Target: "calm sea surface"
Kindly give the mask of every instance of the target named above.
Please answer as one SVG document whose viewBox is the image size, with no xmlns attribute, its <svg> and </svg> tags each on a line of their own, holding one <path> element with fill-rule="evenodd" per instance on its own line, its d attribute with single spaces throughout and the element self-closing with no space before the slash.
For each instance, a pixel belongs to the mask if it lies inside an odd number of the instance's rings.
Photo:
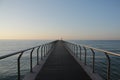
<svg viewBox="0 0 120 80">
<path fill-rule="evenodd" d="M 0 40 L 0 56 L 4 55 L 21 50 L 36 46 L 43 44 L 47 42 L 51 42 L 47 40 L 42 41 L 44 40 Z M 0 60 L 0 80 L 17 80 L 17 59 L 18 55 L 16 55 L 2 60 Z M 88 45 L 93 47 L 102 49 L 117 53 L 120 53 L 120 40 L 72 40 L 69 42 L 73 42 L 74 43 Z M 107 60 L 104 54 L 105 53 L 97 52 L 96 52 L 95 67 L 95 72 L 98 72 L 105 80 L 106 78 L 106 70 L 107 64 L 106 66 Z M 112 79 L 110 80 L 119 80 L 120 78 L 120 57 L 110 56 L 111 58 L 111 77 Z M 21 73 L 23 78 L 24 76 L 24 75 L 28 73 L 30 68 L 29 67 L 29 54 L 30 52 L 28 51 L 22 56 L 21 61 Z M 91 67 L 92 67 L 92 54 L 89 50 L 87 54 L 87 65 Z M 33 65 L 37 64 L 36 63 L 36 50 L 34 50 L 33 59 L 33 63 L 34 63 Z M 82 50 L 82 60 L 84 63 L 84 50 Z"/>
</svg>

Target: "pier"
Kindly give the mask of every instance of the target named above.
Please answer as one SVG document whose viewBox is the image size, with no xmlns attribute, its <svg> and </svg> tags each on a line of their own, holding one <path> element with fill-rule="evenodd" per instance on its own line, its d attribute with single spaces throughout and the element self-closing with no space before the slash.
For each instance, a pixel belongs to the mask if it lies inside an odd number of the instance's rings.
<svg viewBox="0 0 120 80">
<path fill-rule="evenodd" d="M 65 41 L 61 40 L 58 40 L 51 42 L 27 49 L 16 52 L 6 55 L 0 57 L 0 60 L 8 57 L 13 56 L 18 54 L 19 55 L 17 59 L 17 80 L 22 80 L 21 75 L 21 68 L 20 63 L 22 55 L 26 53 L 23 52 L 30 51 L 30 73 L 26 74 L 23 80 L 104 80 L 101 76 L 96 73 L 95 68 L 95 51 L 103 52 L 102 53 L 106 55 L 107 61 L 107 67 L 106 80 L 110 80 L 111 68 L 111 64 L 109 55 L 116 56 L 120 57 L 120 54 L 115 53 L 99 49 L 83 45 L 83 46 Z M 87 52 L 88 48 L 92 53 L 92 67 L 87 66 L 86 59 L 87 61 Z M 36 60 L 36 66 L 33 66 L 33 52 L 34 50 L 38 50 L 35 52 L 37 53 Z M 84 51 L 84 61 L 81 61 L 82 48 Z"/>
<path fill-rule="evenodd" d="M 82 68 L 75 60 L 70 54 L 64 46 L 65 45 L 61 42 L 63 41 L 59 41 L 56 43 L 56 47 L 55 48 L 50 55 L 46 61 L 43 67 L 37 76 L 35 80 L 91 80 L 91 79 Z"/>
</svg>

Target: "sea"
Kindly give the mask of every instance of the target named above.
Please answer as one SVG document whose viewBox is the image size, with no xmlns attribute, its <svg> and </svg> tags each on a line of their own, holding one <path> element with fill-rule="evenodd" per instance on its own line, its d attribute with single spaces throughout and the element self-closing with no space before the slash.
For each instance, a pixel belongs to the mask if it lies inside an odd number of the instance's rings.
<svg viewBox="0 0 120 80">
<path fill-rule="evenodd" d="M 29 48 L 40 45 L 53 41 L 51 40 L 0 40 L 0 56 L 6 55 L 12 53 Z M 120 54 L 120 40 L 66 40 L 68 41 L 76 44 L 83 45 L 87 45 L 92 47 L 101 49 L 109 51 Z M 0 80 L 17 80 L 17 59 L 19 55 L 16 55 L 0 60 Z M 107 59 L 104 53 L 96 51 L 95 52 L 95 73 L 97 73 L 105 80 L 106 80 L 107 70 Z M 110 77 L 111 75 L 111 80 L 120 80 L 120 57 L 110 55 L 111 67 L 111 72 Z M 21 59 L 21 78 L 25 78 L 24 77 L 28 72 L 29 74 L 30 68 L 30 51 L 28 51 L 24 53 Z M 87 50 L 87 65 L 92 68 L 92 52 L 89 50 Z M 33 66 L 37 65 L 36 64 L 36 50 L 37 52 L 36 48 L 33 52 Z M 82 57 L 81 61 L 84 62 L 84 50 L 82 47 Z"/>
</svg>

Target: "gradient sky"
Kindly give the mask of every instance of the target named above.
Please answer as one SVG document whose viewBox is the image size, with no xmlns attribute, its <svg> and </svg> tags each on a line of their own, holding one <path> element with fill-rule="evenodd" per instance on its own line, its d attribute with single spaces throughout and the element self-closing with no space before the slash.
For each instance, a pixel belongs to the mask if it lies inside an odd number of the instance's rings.
<svg viewBox="0 0 120 80">
<path fill-rule="evenodd" d="M 120 40 L 120 0 L 0 0 L 0 39 L 60 39 L 61 37 L 64 39 L 69 39 L 96 40 L 110 40 L 108 39 L 115 40 Z"/>
</svg>

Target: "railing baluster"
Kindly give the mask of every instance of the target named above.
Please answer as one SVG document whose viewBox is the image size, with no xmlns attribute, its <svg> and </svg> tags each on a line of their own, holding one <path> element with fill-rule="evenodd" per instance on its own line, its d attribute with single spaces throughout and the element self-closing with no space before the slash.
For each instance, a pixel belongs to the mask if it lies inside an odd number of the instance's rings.
<svg viewBox="0 0 120 80">
<path fill-rule="evenodd" d="M 81 57 L 82 51 L 82 47 L 84 50 L 85 55 L 84 58 L 84 62 L 85 66 L 87 63 L 87 59 L 86 61 L 87 57 L 87 49 L 90 49 L 91 50 L 93 55 L 92 60 L 92 70 L 93 68 L 92 72 L 95 73 L 95 53 L 96 55 L 95 51 L 97 51 L 105 53 L 105 54 L 107 58 L 107 80 L 110 80 L 110 73 L 111 75 L 110 71 L 111 73 L 110 67 L 111 69 L 111 60 L 109 56 L 109 55 L 118 56 L 120 57 L 120 54 L 119 54 L 112 52 L 107 51 L 100 49 L 95 48 L 87 46 L 85 46 L 85 45 L 81 47 L 79 44 L 80 54 L 80 61 L 81 59 L 82 55 Z M 66 46 L 67 47 L 71 50 L 75 57 L 77 54 L 75 54 L 77 51 L 77 47 L 74 45 L 77 45 L 66 41 L 64 41 L 64 43 Z"/>
<path fill-rule="evenodd" d="M 94 74 L 95 70 L 95 53 L 93 49 L 89 49 L 92 51 L 93 55 L 93 59 L 92 63 L 93 71 L 92 71 Z"/>
<path fill-rule="evenodd" d="M 81 50 L 81 46 L 79 44 L 80 52 L 80 61 L 81 59 L 81 53 L 82 55 Z"/>
<path fill-rule="evenodd" d="M 47 43 L 45 46 L 45 57 L 47 53 Z"/>
<path fill-rule="evenodd" d="M 30 72 L 33 72 L 32 67 L 32 55 L 35 48 L 37 48 L 37 66 L 39 63 L 39 50 L 41 47 L 41 59 L 42 61 L 43 57 L 45 57 L 50 49 L 55 45 L 53 44 L 57 41 L 52 41 L 54 42 L 51 42 L 45 45 L 44 47 L 44 45 L 40 46 L 42 45 L 34 47 L 23 50 L 9 54 L 2 56 L 0 56 L 0 60 L 13 56 L 19 54 L 18 58 L 17 59 L 17 71 L 18 71 L 17 75 L 17 79 L 19 80 L 21 79 L 20 75 L 21 77 L 20 64 L 20 60 L 24 52 L 31 50 L 30 55 Z M 44 48 L 44 49 L 43 50 L 43 48 Z M 44 52 L 44 53 L 43 54 L 43 52 Z"/>
<path fill-rule="evenodd" d="M 50 44 L 47 44 L 47 56 L 49 51 L 48 45 Z"/>
<path fill-rule="evenodd" d="M 76 57 L 78 57 L 78 45 L 76 45 Z"/>
<path fill-rule="evenodd" d="M 73 44 L 74 46 L 74 56 L 75 54 L 75 46 L 76 48 L 75 44 Z"/>
<path fill-rule="evenodd" d="M 105 53 L 107 60 L 107 80 L 110 80 L 110 72 L 111 64 L 111 60 L 108 54 L 106 53 Z"/>
<path fill-rule="evenodd" d="M 41 46 L 40 45 L 37 49 L 37 65 L 39 65 L 39 50 Z"/>
<path fill-rule="evenodd" d="M 45 48 L 46 44 L 45 44 L 43 49 L 44 53 L 43 51 L 44 55 L 43 57 L 45 57 Z"/>
<path fill-rule="evenodd" d="M 74 45 L 72 43 L 72 51 L 74 55 Z"/>
<path fill-rule="evenodd" d="M 83 46 L 78 45 L 68 42 L 63 41 L 67 48 L 68 46 L 69 48 L 72 52 L 74 55 L 74 56 L 78 57 L 78 53 L 80 53 L 80 61 L 82 56 L 82 50 L 83 48 L 85 52 L 84 61 L 85 66 L 87 63 L 87 49 L 90 49 L 91 50 L 93 54 L 92 63 L 92 68 L 93 70 L 92 71 L 94 74 L 95 70 L 95 51 L 97 51 L 105 53 L 107 60 L 107 80 L 110 80 L 110 76 L 111 72 L 110 67 L 111 69 L 111 60 L 109 55 L 118 56 L 120 57 L 120 54 L 115 53 L 107 51 L 104 50 L 91 47 L 85 46 L 81 47 Z M 22 50 L 17 52 L 6 55 L 0 57 L 0 60 L 11 56 L 19 54 L 17 61 L 17 65 L 18 75 L 18 80 L 22 79 L 21 78 L 20 75 L 21 77 L 21 73 L 20 68 L 21 70 L 20 64 L 20 60 L 24 52 L 31 50 L 30 55 L 30 72 L 33 72 L 32 67 L 32 58 L 33 56 L 32 55 L 34 50 L 37 49 L 37 65 L 39 65 L 39 52 L 40 50 L 38 49 L 41 49 L 41 59 L 42 61 L 44 57 L 48 54 L 49 50 L 50 50 L 55 47 L 56 41 L 53 42 L 39 46 L 34 47 L 26 49 L 27 50 Z M 79 51 L 81 52 L 78 52 Z"/>
<path fill-rule="evenodd" d="M 44 45 L 42 45 L 41 50 L 41 60 L 43 60 L 43 49 Z"/>
<path fill-rule="evenodd" d="M 86 59 L 87 51 L 85 47 L 83 47 L 85 51 L 85 57 L 84 61 L 85 59 L 84 63 L 86 66 Z"/>
<path fill-rule="evenodd" d="M 33 72 L 32 67 L 32 54 L 34 50 L 34 47 L 31 51 L 30 56 L 30 72 Z"/>
<path fill-rule="evenodd" d="M 18 80 L 22 79 L 19 77 L 21 76 L 20 69 L 20 58 L 22 57 L 23 53 L 22 51 L 18 57 L 17 61 L 18 69 Z"/>
<path fill-rule="evenodd" d="M 46 44 L 46 56 L 48 53 L 48 44 Z"/>
</svg>

